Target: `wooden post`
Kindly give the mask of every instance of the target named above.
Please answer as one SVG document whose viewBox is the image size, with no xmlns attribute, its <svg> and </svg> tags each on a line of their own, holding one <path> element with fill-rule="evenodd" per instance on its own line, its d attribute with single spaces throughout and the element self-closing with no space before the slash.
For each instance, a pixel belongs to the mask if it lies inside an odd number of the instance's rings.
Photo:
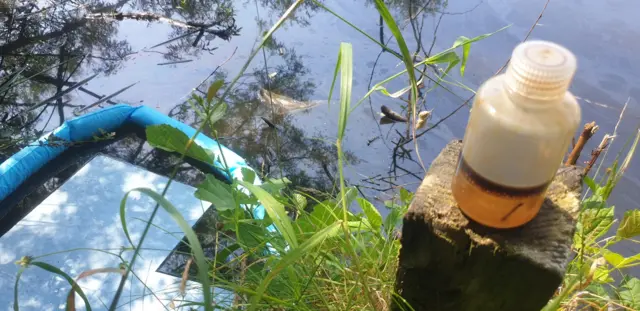
<svg viewBox="0 0 640 311">
<path fill-rule="evenodd" d="M 561 168 L 548 191 L 546 200 L 538 215 L 529 223 L 517 229 L 501 230 L 486 228 L 466 218 L 457 206 L 451 194 L 450 186 L 462 144 L 460 140 L 449 143 L 432 164 L 416 194 L 403 223 L 399 264 L 396 280 L 396 292 L 404 299 L 394 299 L 391 310 L 412 310 L 405 305 L 410 305 L 414 310 L 463 311 L 479 310 L 524 311 L 539 311 L 548 301 L 561 283 L 567 265 L 571 257 L 571 247 L 581 190 L 582 170 L 574 166 Z"/>
</svg>

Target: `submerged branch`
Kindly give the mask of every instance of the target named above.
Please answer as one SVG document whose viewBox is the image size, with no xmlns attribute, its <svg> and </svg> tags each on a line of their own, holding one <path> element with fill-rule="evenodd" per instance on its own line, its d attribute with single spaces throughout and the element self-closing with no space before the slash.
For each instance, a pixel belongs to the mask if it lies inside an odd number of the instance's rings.
<svg viewBox="0 0 640 311">
<path fill-rule="evenodd" d="M 231 36 L 239 34 L 239 29 L 235 27 L 235 22 L 230 24 L 234 26 L 225 27 L 222 29 L 211 29 L 211 27 L 217 26 L 221 26 L 222 23 L 218 21 L 214 21 L 210 23 L 187 22 L 165 17 L 159 14 L 147 12 L 131 12 L 129 13 L 116 12 L 112 13 L 91 13 L 86 15 L 85 18 L 90 19 L 111 19 L 121 21 L 125 19 L 141 20 L 150 22 L 153 21 L 163 22 L 177 27 L 194 30 L 200 30 L 200 34 L 204 32 L 215 35 L 225 40 L 229 40 Z"/>
</svg>

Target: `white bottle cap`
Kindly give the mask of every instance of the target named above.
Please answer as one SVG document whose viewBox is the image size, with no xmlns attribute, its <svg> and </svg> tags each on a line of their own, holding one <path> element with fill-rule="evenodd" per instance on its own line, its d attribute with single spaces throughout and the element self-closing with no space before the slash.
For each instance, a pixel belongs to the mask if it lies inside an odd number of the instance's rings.
<svg viewBox="0 0 640 311">
<path fill-rule="evenodd" d="M 551 100 L 563 97 L 569 86 L 576 70 L 576 58 L 569 50 L 557 44 L 545 41 L 529 41 L 519 44 L 514 50 L 506 74 L 505 83 L 510 90 L 528 98 L 542 100 Z"/>
</svg>

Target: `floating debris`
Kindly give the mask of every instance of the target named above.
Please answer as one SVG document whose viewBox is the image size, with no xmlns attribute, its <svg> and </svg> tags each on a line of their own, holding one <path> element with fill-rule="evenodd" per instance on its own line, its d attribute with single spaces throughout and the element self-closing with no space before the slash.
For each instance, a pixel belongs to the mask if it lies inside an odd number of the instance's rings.
<svg viewBox="0 0 640 311">
<path fill-rule="evenodd" d="M 380 122 L 380 124 L 387 124 L 397 122 L 401 122 L 405 123 L 408 121 L 407 118 L 392 110 L 386 106 L 383 105 L 381 108 L 382 114 L 382 118 Z"/>
<path fill-rule="evenodd" d="M 430 118 L 431 114 L 431 111 L 421 111 L 418 115 L 418 119 L 416 123 L 415 129 L 417 130 L 423 128 L 427 123 L 426 121 Z"/>
<path fill-rule="evenodd" d="M 194 61 L 192 60 L 176 60 L 178 61 L 174 61 L 162 63 L 158 63 L 157 65 L 159 66 L 175 64 L 182 63 L 186 63 Z"/>
<path fill-rule="evenodd" d="M 317 106 L 324 101 L 304 101 L 296 100 L 290 97 L 283 95 L 278 94 L 261 88 L 258 92 L 257 96 L 260 101 L 264 104 L 268 105 L 272 105 L 280 111 L 277 112 L 284 113 L 290 113 L 296 111 L 305 110 L 313 108 Z"/>
</svg>

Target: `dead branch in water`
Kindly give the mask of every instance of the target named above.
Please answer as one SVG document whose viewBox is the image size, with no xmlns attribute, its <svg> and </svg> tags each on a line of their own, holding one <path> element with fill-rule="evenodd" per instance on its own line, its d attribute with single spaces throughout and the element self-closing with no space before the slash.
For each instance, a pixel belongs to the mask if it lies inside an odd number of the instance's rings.
<svg viewBox="0 0 640 311">
<path fill-rule="evenodd" d="M 575 165 L 586 143 L 597 131 L 599 127 L 597 126 L 595 122 L 591 122 L 584 125 L 583 130 L 577 142 L 573 148 L 565 163 L 565 166 Z"/>
<path fill-rule="evenodd" d="M 150 22 L 155 21 L 164 22 L 171 25 L 187 29 L 200 30 L 200 33 L 207 33 L 215 35 L 225 40 L 229 40 L 234 35 L 238 35 L 240 29 L 235 26 L 235 21 L 231 18 L 232 23 L 224 23 L 231 26 L 224 26 L 220 21 L 215 21 L 208 23 L 187 22 L 169 18 L 158 14 L 147 12 L 132 12 L 128 13 L 116 12 L 111 13 L 89 13 L 84 17 L 88 19 L 111 19 L 121 21 L 125 19 L 141 20 Z M 215 26 L 222 26 L 224 29 L 210 29 Z"/>
<path fill-rule="evenodd" d="M 600 155 L 609 145 L 612 140 L 613 140 L 614 136 L 606 134 L 603 138 L 601 142 L 598 147 L 591 152 L 591 159 L 588 161 L 586 166 L 584 170 L 584 175 L 587 175 L 593 166 L 596 162 Z"/>
</svg>

